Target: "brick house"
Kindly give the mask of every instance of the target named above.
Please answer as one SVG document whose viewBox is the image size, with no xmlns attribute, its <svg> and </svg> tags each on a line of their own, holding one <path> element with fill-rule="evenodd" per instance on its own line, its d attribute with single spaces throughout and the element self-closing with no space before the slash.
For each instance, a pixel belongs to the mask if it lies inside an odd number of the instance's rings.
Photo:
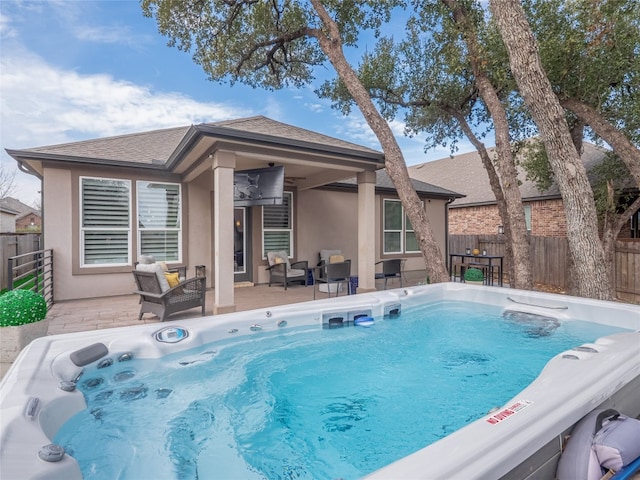
<svg viewBox="0 0 640 480">
<path fill-rule="evenodd" d="M 16 232 L 38 233 L 41 232 L 42 219 L 39 213 L 33 210 L 23 213 L 16 218 L 15 223 Z"/>
<path fill-rule="evenodd" d="M 455 199 L 449 207 L 449 223 L 448 234 L 453 235 L 493 235 L 498 233 L 498 226 L 502 224 L 498 211 L 495 198 L 491 189 L 488 176 L 478 153 L 475 151 L 409 167 L 409 173 L 412 178 L 461 193 L 466 197 Z M 520 189 L 524 205 L 527 228 L 531 235 L 543 237 L 566 237 L 566 220 L 561 196 L 558 187 L 555 183 L 545 192 L 539 191 L 534 183 L 526 179 L 525 173 L 520 168 L 518 177 L 521 182 Z M 584 143 L 583 161 L 588 171 L 603 160 L 606 150 L 589 143 Z M 636 212 L 631 222 L 627 223 L 620 233 L 619 238 L 640 238 L 640 232 L 638 218 L 640 212 Z M 491 158 L 496 157 L 495 147 L 487 149 Z"/>
</svg>

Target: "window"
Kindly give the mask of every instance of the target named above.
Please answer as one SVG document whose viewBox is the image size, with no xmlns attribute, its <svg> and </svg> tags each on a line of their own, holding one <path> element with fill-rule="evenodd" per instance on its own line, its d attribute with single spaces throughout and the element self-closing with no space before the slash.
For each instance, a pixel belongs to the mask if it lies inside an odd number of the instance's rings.
<svg viewBox="0 0 640 480">
<path fill-rule="evenodd" d="M 125 265 L 130 264 L 131 252 L 131 217 L 130 213 L 131 195 L 131 185 L 129 181 L 112 179 L 81 177 L 80 181 L 81 189 L 81 266 L 118 265 Z"/>
<path fill-rule="evenodd" d="M 263 258 L 266 258 L 266 253 L 270 251 L 287 251 L 289 256 L 293 256 L 293 233 L 292 210 L 293 196 L 291 192 L 283 192 L 283 201 L 281 205 L 271 205 L 263 206 L 262 212 L 263 234 Z"/>
<path fill-rule="evenodd" d="M 640 210 L 638 210 L 631 216 L 630 221 L 630 238 L 640 238 Z"/>
<path fill-rule="evenodd" d="M 531 232 L 531 220 L 532 222 L 531 213 L 531 205 L 525 205 L 524 208 L 525 220 L 526 228 L 528 232 Z"/>
<path fill-rule="evenodd" d="M 412 226 L 399 200 L 384 199 L 383 210 L 383 254 L 390 254 L 413 253 L 419 252 L 417 240 Z"/>
<path fill-rule="evenodd" d="M 181 261 L 181 197 L 180 184 L 175 184 L 143 181 L 139 181 L 135 184 L 137 188 L 138 236 L 138 250 L 141 255 L 153 255 L 157 261 L 176 262 Z"/>
<path fill-rule="evenodd" d="M 132 261 L 133 240 L 132 232 L 135 225 L 133 221 L 132 181 L 126 180 L 103 178 L 80 177 L 81 255 L 81 266 L 110 266 L 131 265 Z M 136 182 L 138 255 L 153 255 L 158 261 L 181 262 L 181 188 L 179 184 L 142 181 Z"/>
</svg>

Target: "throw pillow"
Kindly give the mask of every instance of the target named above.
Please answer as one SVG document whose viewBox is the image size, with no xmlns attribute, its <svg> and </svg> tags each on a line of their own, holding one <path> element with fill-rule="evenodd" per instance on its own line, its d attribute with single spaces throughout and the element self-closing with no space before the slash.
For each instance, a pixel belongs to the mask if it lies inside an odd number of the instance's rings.
<svg viewBox="0 0 640 480">
<path fill-rule="evenodd" d="M 176 286 L 180 283 L 179 274 L 179 272 L 172 272 L 174 273 L 165 272 L 164 274 L 170 287 L 172 288 Z M 182 288 L 177 288 L 179 289 L 174 290 L 175 294 L 183 294 L 184 292 Z"/>
<path fill-rule="evenodd" d="M 331 255 L 329 258 L 329 263 L 337 263 L 344 262 L 344 260 L 345 260 L 343 255 Z"/>
<path fill-rule="evenodd" d="M 167 280 L 170 287 L 174 287 L 180 283 L 179 277 L 179 273 L 178 272 L 172 273 L 165 272 L 164 275 Z"/>
</svg>

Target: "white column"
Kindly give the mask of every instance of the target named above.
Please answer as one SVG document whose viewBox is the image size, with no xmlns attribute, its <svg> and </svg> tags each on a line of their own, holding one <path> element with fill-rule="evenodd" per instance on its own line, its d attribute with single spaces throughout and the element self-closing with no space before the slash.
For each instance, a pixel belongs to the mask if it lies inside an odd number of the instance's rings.
<svg viewBox="0 0 640 480">
<path fill-rule="evenodd" d="M 375 241 L 376 236 L 375 225 L 375 192 L 376 176 L 375 172 L 366 171 L 357 174 L 358 188 L 358 264 L 357 268 L 358 276 L 358 293 L 373 291 L 375 290 Z"/>
<path fill-rule="evenodd" d="M 214 210 L 213 214 L 214 230 L 214 288 L 214 303 L 213 310 L 214 314 L 232 312 L 236 310 L 234 298 L 234 268 L 233 257 L 234 253 L 233 236 L 233 216 L 234 212 L 233 191 L 233 178 L 236 161 L 235 152 L 217 151 L 214 156 L 213 162 L 214 180 Z"/>
</svg>

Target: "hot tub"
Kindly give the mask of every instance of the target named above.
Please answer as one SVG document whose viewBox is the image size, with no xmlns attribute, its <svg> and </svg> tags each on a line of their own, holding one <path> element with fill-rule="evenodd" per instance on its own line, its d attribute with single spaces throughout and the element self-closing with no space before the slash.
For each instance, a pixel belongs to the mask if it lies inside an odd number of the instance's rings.
<svg viewBox="0 0 640 480">
<path fill-rule="evenodd" d="M 125 360 L 129 355 L 138 358 L 156 358 L 216 341 L 230 336 L 249 335 L 307 325 L 352 325 L 365 318 L 382 318 L 399 314 L 403 309 L 414 305 L 442 301 L 463 301 L 498 306 L 505 311 L 562 319 L 578 319 L 628 329 L 635 332 L 611 335 L 559 354 L 550 361 L 536 380 L 516 396 L 491 413 L 425 448 L 368 475 L 371 479 L 394 478 L 455 479 L 492 478 L 553 478 L 564 436 L 579 419 L 598 406 L 614 408 L 630 416 L 640 415 L 640 309 L 633 305 L 490 287 L 477 287 L 451 283 L 384 291 L 192 320 L 45 337 L 37 340 L 23 351 L 1 383 L 0 417 L 2 421 L 0 467 L 3 478 L 82 479 L 78 463 L 69 454 L 57 459 L 57 448 L 48 446 L 61 426 L 72 416 L 86 407 L 83 395 L 74 388 L 83 370 L 99 362 Z"/>
</svg>

